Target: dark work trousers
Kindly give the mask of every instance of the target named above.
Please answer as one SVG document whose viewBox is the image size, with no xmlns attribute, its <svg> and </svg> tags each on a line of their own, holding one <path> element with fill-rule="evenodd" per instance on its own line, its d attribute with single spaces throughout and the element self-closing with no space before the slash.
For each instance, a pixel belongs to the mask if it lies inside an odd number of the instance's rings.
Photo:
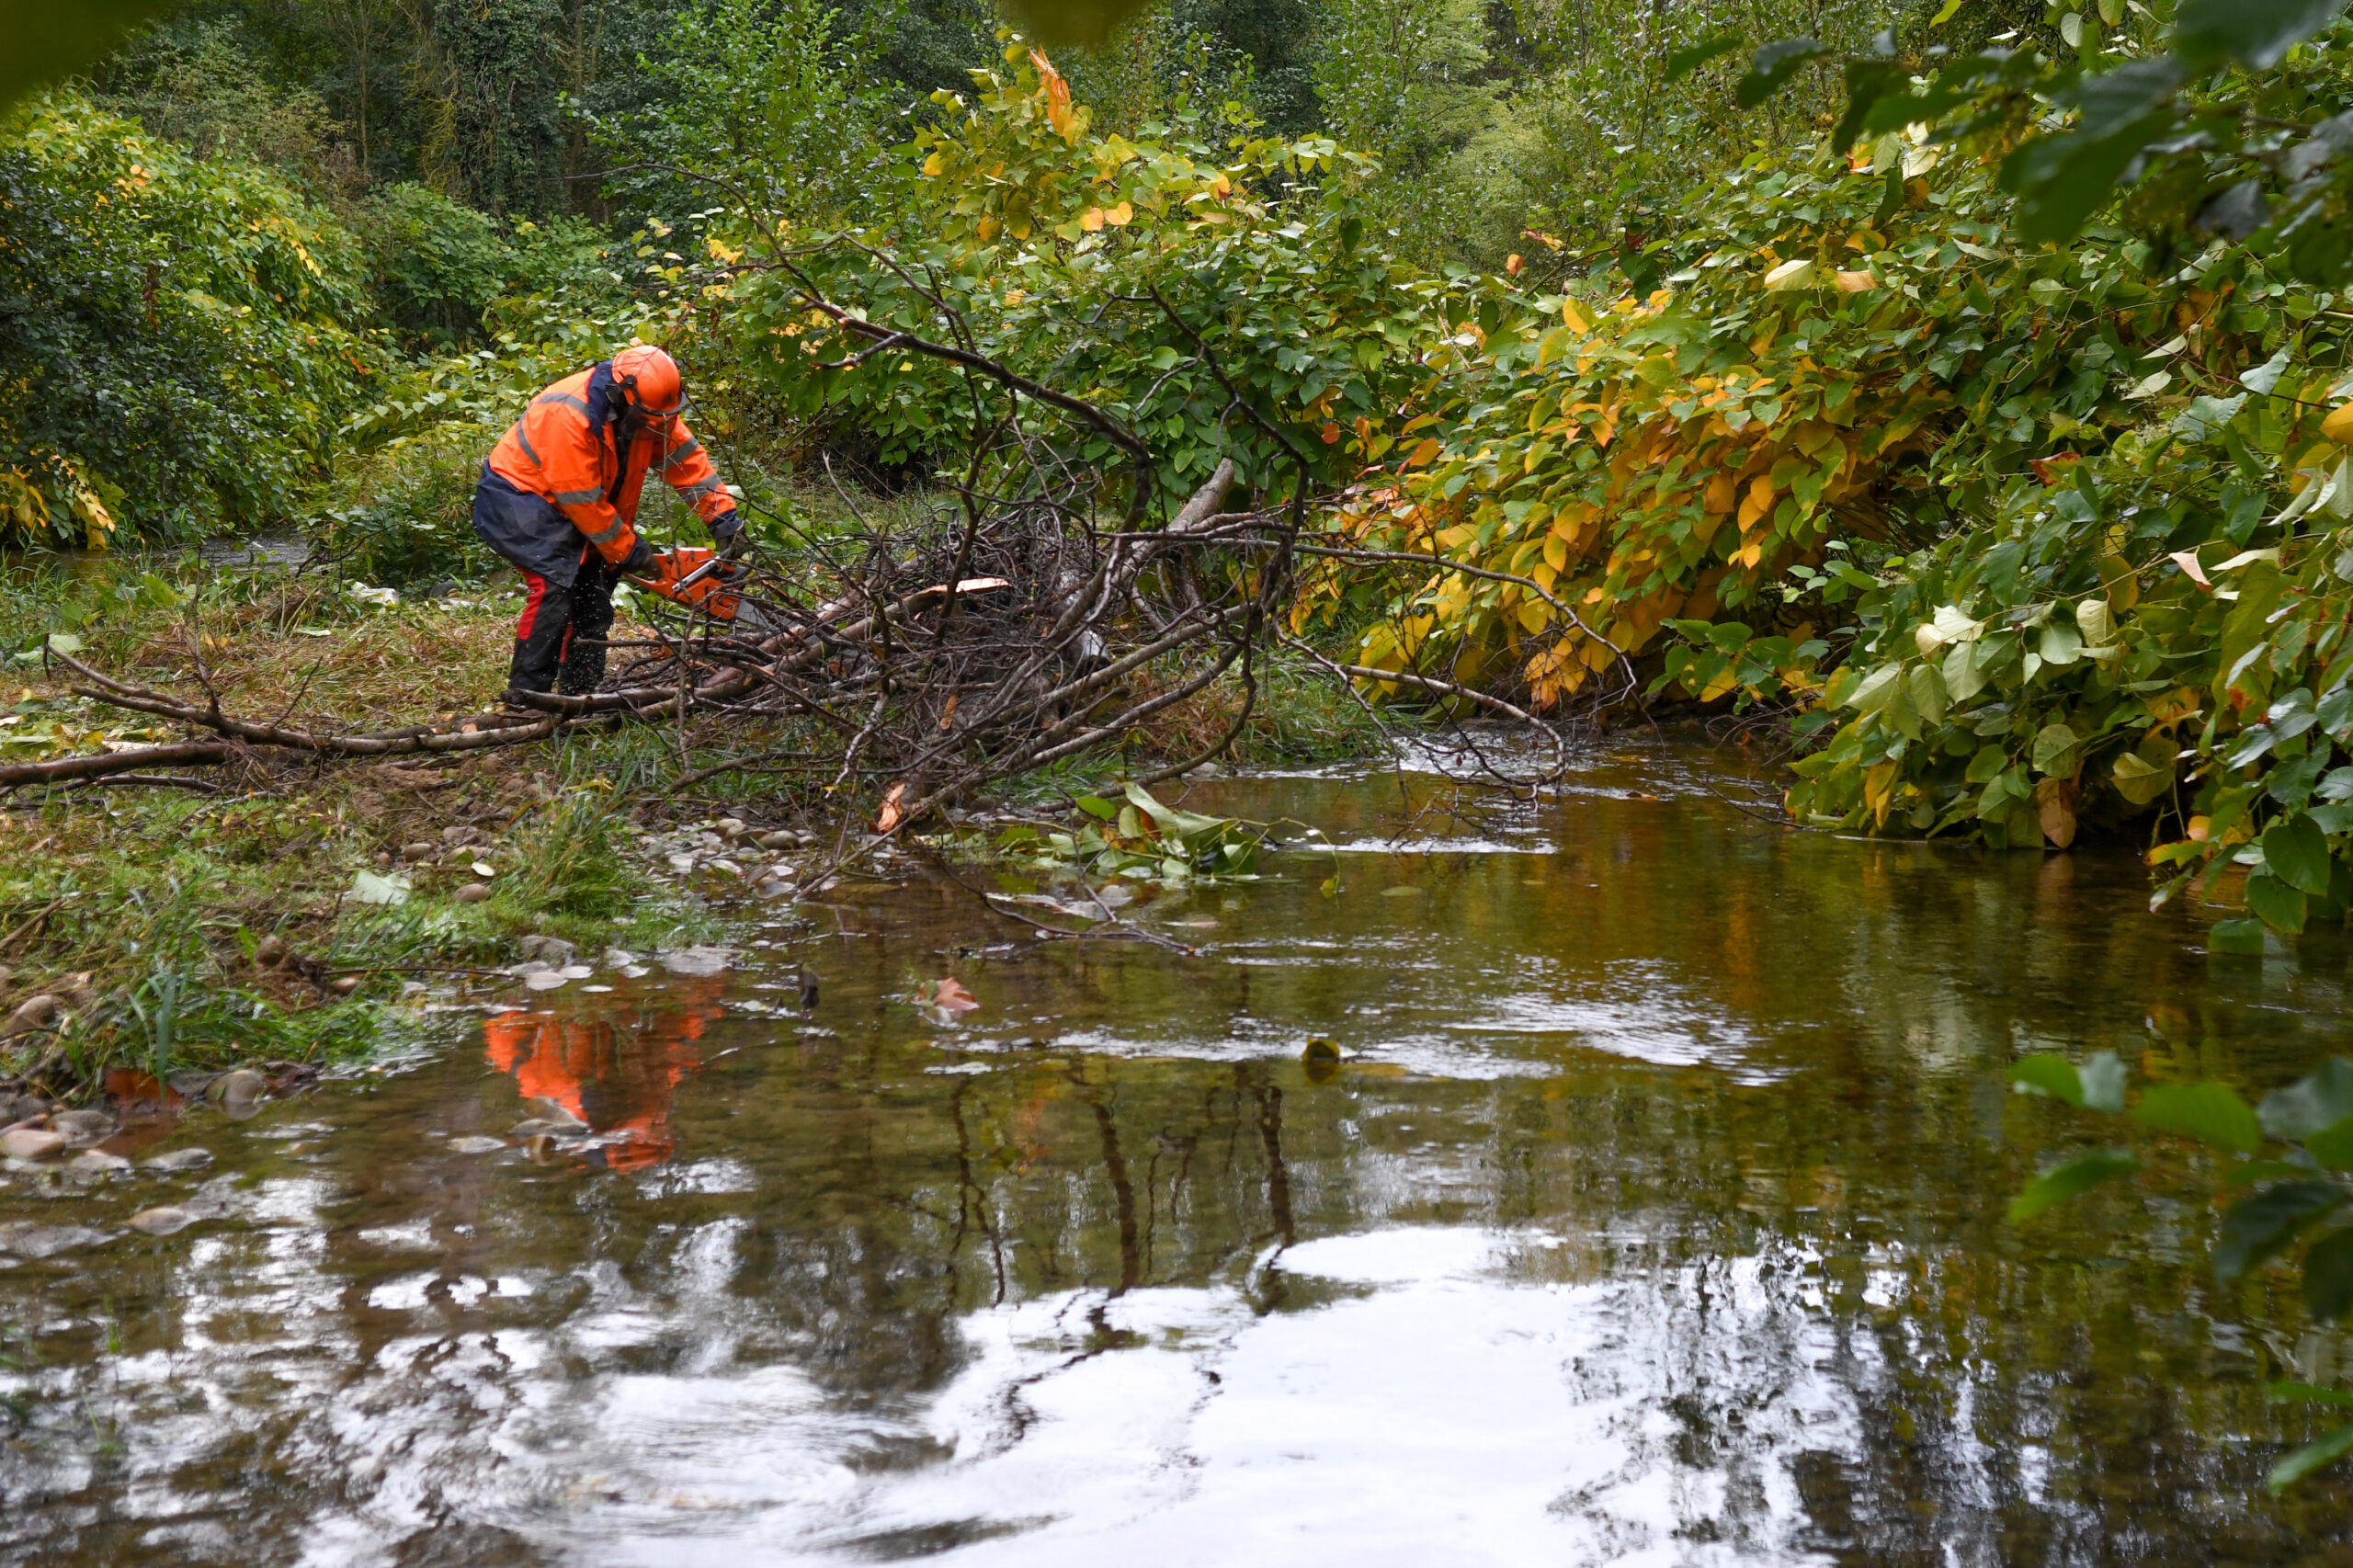
<svg viewBox="0 0 2353 1568">
<path fill-rule="evenodd" d="M 544 498 L 517 490 L 484 466 L 477 489 L 472 520 L 478 535 L 524 577 L 528 599 L 517 629 L 509 685 L 517 691 L 592 693 L 604 676 L 607 652 L 604 643 L 614 618 L 612 593 L 620 574 L 602 560 L 561 511 Z"/>
<path fill-rule="evenodd" d="M 517 690 L 580 695 L 594 692 L 605 676 L 607 658 L 606 640 L 614 619 L 613 590 L 620 574 L 592 553 L 576 567 L 574 581 L 568 588 L 519 566 L 527 586 L 527 604 L 517 627 L 508 685 Z"/>
</svg>

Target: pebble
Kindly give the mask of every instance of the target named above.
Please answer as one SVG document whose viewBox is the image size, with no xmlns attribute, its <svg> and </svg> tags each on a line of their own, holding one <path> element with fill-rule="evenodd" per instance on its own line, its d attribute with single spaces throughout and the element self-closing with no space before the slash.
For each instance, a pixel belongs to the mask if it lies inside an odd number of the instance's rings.
<svg viewBox="0 0 2353 1568">
<path fill-rule="evenodd" d="M 466 904 L 477 903 L 486 899 L 489 893 L 488 888 L 481 883 L 470 883 L 457 889 L 453 895 L 456 902 Z"/>
<path fill-rule="evenodd" d="M 734 956 L 730 949 L 712 946 L 695 946 L 687 948 L 661 949 L 656 956 L 663 967 L 673 974 L 688 977 L 705 977 L 722 973 L 732 966 Z"/>
<path fill-rule="evenodd" d="M 776 830 L 760 835 L 756 841 L 762 849 L 773 851 L 789 849 L 798 846 L 800 836 L 789 830 Z"/>
<path fill-rule="evenodd" d="M 540 960 L 549 965 L 560 967 L 574 963 L 577 951 L 575 944 L 555 937 L 544 935 L 529 935 L 520 938 L 518 945 L 520 957 L 526 960 Z"/>
<path fill-rule="evenodd" d="M 724 839 L 731 841 L 742 835 L 746 831 L 746 825 L 741 819 L 731 817 L 722 819 L 714 824 L 716 832 Z"/>
<path fill-rule="evenodd" d="M 0 1125 L 27 1120 L 49 1114 L 53 1108 L 51 1103 L 36 1095 L 28 1094 L 16 1096 L 11 1104 L 0 1107 Z"/>
<path fill-rule="evenodd" d="M 242 1068 L 224 1074 L 207 1086 L 207 1097 L 221 1105 L 233 1115 L 251 1112 L 255 1103 L 267 1090 L 267 1081 L 259 1072 Z"/>
<path fill-rule="evenodd" d="M 263 939 L 256 947 L 253 959 L 256 967 L 263 969 L 274 968 L 282 963 L 289 954 L 289 946 L 279 937 L 273 935 Z"/>
<path fill-rule="evenodd" d="M 403 846 L 402 853 L 404 859 L 415 860 L 432 857 L 436 852 L 437 846 L 427 841 Z"/>
<path fill-rule="evenodd" d="M 534 1118 L 518 1122 L 510 1131 L 510 1136 L 531 1137 L 545 1135 L 572 1136 L 585 1132 L 587 1129 L 585 1124 L 566 1119 Z"/>
<path fill-rule="evenodd" d="M 115 1119 L 102 1112 L 87 1109 L 75 1109 L 55 1113 L 49 1121 L 50 1130 L 64 1134 L 72 1147 L 80 1148 L 98 1142 L 118 1131 L 119 1124 Z"/>
<path fill-rule="evenodd" d="M 227 1215 L 232 1206 L 237 1176 L 231 1175 L 217 1177 L 202 1184 L 183 1206 L 198 1218 L 213 1218 Z"/>
<path fill-rule="evenodd" d="M 329 983 L 328 989 L 336 995 L 347 997 L 353 994 L 360 983 L 360 977 L 354 975 L 345 975 L 335 979 Z"/>
<path fill-rule="evenodd" d="M 0 1133 L 0 1155 L 11 1160 L 38 1161 L 50 1158 L 64 1151 L 69 1142 L 64 1133 L 43 1129 L 17 1127 Z"/>
<path fill-rule="evenodd" d="M 166 1205 L 151 1208 L 133 1215 L 128 1222 L 134 1229 L 152 1236 L 170 1235 L 196 1222 L 199 1217 L 184 1207 Z"/>
<path fill-rule="evenodd" d="M 66 1165 L 66 1170 L 85 1174 L 108 1174 L 131 1170 L 131 1163 L 128 1158 L 94 1148 L 80 1151 Z"/>
<path fill-rule="evenodd" d="M 639 960 L 635 956 L 627 950 L 617 947 L 610 947 L 604 953 L 604 961 L 609 966 L 625 968 L 636 965 Z"/>
<path fill-rule="evenodd" d="M 109 1238 L 106 1233 L 85 1227 L 71 1225 L 47 1225 L 28 1221 L 0 1223 L 0 1252 L 28 1259 L 42 1259 L 63 1252 L 106 1242 Z"/>
<path fill-rule="evenodd" d="M 558 971 L 565 980 L 579 980 L 590 978 L 595 972 L 591 966 L 574 963 L 567 963 Z"/>
<path fill-rule="evenodd" d="M 568 978 L 563 972 L 555 971 L 541 971 L 522 976 L 528 989 L 537 992 L 543 992 L 560 988 L 568 983 Z"/>
<path fill-rule="evenodd" d="M 184 1147 L 153 1156 L 141 1163 L 141 1169 L 158 1174 L 167 1174 L 189 1171 L 201 1168 L 211 1164 L 214 1158 L 209 1151 L 199 1147 Z"/>
<path fill-rule="evenodd" d="M 450 1152 L 464 1154 L 485 1153 L 502 1151 L 507 1146 L 503 1139 L 478 1135 L 472 1135 L 451 1140 L 446 1146 Z"/>
</svg>

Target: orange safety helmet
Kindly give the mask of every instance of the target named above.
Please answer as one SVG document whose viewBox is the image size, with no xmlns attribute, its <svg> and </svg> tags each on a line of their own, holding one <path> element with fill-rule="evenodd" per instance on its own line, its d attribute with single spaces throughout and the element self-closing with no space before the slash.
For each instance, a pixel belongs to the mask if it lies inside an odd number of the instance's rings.
<svg viewBox="0 0 2353 1568">
<path fill-rule="evenodd" d="M 617 354 L 612 360 L 612 376 L 625 401 L 644 415 L 663 420 L 684 414 L 687 407 L 681 373 L 675 360 L 662 348 L 636 344 Z"/>
</svg>

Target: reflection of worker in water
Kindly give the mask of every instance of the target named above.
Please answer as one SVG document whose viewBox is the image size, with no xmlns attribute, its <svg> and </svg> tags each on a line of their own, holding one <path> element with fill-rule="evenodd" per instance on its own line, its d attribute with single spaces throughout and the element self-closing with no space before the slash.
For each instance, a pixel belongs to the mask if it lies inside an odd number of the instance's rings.
<svg viewBox="0 0 2353 1568">
<path fill-rule="evenodd" d="M 617 1170 L 638 1169 L 668 1159 L 676 1142 L 666 1127 L 674 1088 L 684 1076 L 700 1065 L 696 1045 L 709 1022 L 720 1016 L 721 977 L 676 979 L 666 990 L 646 995 L 635 1018 L 565 1018 L 513 1010 L 485 1021 L 486 1057 L 495 1068 L 515 1077 L 521 1095 L 555 1103 L 606 1141 L 590 1152 L 591 1162 Z"/>
</svg>

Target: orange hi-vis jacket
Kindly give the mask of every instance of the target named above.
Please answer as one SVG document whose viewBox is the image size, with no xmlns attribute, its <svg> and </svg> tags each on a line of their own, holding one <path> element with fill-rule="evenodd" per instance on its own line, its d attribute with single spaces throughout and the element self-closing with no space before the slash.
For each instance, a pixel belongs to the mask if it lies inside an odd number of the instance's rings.
<svg viewBox="0 0 2353 1568">
<path fill-rule="evenodd" d="M 620 400 L 610 395 L 612 375 L 607 363 L 561 380 L 540 393 L 497 443 L 488 460 L 488 468 L 517 490 L 548 499 L 608 562 L 617 563 L 630 556 L 637 542 L 633 524 L 645 475 L 653 468 L 708 523 L 734 507 L 707 454 L 682 419 L 675 416 L 647 424 L 631 442 L 625 453 L 615 450 Z"/>
</svg>

